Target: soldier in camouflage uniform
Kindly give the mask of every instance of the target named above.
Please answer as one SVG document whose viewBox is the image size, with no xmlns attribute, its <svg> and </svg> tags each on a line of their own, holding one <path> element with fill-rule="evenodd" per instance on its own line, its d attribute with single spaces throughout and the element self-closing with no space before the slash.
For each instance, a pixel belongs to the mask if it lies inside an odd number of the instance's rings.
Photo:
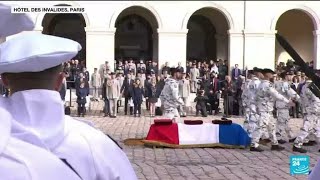
<svg viewBox="0 0 320 180">
<path fill-rule="evenodd" d="M 292 104 L 291 100 L 286 99 L 285 97 L 280 94 L 275 90 L 273 85 L 270 81 L 273 77 L 274 72 L 269 69 L 265 69 L 262 71 L 265 77 L 261 82 L 258 89 L 256 97 L 256 105 L 258 109 L 257 109 L 260 116 L 260 118 L 257 125 L 256 126 L 261 128 L 255 128 L 253 132 L 252 133 L 252 140 L 251 144 L 250 151 L 256 151 L 260 152 L 263 151 L 259 146 L 259 141 L 262 134 L 261 132 L 267 131 L 270 135 L 272 143 L 271 151 L 272 150 L 280 150 L 278 151 L 284 150 L 284 147 L 279 146 L 278 143 L 276 135 L 276 120 L 273 116 L 272 112 L 274 107 L 274 104 L 275 100 L 281 100 L 287 103 L 288 103 Z"/>
<path fill-rule="evenodd" d="M 320 135 L 319 122 L 318 118 L 320 114 L 320 99 L 314 95 L 308 87 L 312 81 L 308 80 L 301 90 L 301 104 L 306 112 L 304 119 L 304 123 L 298 136 L 294 142 L 293 151 L 299 152 L 301 153 L 305 153 L 308 151 L 302 148 L 302 146 L 304 141 L 310 134 L 314 133 L 319 141 Z"/>
<path fill-rule="evenodd" d="M 242 101 L 242 107 L 243 105 L 245 120 L 244 118 L 243 126 L 244 130 L 248 132 L 248 133 L 250 137 L 250 134 L 248 130 L 249 122 L 249 116 L 250 112 L 249 105 L 249 88 L 248 84 L 251 82 L 252 72 L 250 71 L 248 71 L 248 77 L 244 85 L 243 90 L 241 97 Z"/>
<path fill-rule="evenodd" d="M 181 75 L 179 70 L 175 68 L 171 68 L 170 71 L 171 75 L 172 76 L 165 79 L 165 84 L 160 96 L 161 104 L 162 102 L 164 116 L 168 118 L 173 119 L 180 118 L 179 111 L 178 113 L 178 108 L 182 107 L 184 104 L 182 99 L 179 95 L 179 84 L 177 80 L 179 80 Z"/>
<path fill-rule="evenodd" d="M 287 142 L 287 140 L 292 140 L 293 138 L 293 133 L 288 124 L 288 122 L 290 118 L 289 111 L 290 106 L 282 101 L 277 100 L 276 102 L 277 116 L 277 133 L 278 141 L 281 145 Z M 299 96 L 290 86 L 288 82 L 288 74 L 285 72 L 280 75 L 281 80 L 279 82 L 275 87 L 278 92 L 285 97 L 289 99 L 293 99 L 297 101 L 298 101 L 300 97 Z"/>
<path fill-rule="evenodd" d="M 244 127 L 248 133 L 249 136 L 252 137 L 252 132 L 256 130 L 255 129 L 259 128 L 258 125 L 259 127 L 258 119 L 259 121 L 259 116 L 256 109 L 256 104 L 255 99 L 258 87 L 259 87 L 260 81 L 255 75 L 251 75 L 251 80 L 248 84 L 246 88 L 243 92 L 243 96 L 242 97 L 244 102 L 245 108 L 246 117 L 248 124 L 247 128 L 244 123 Z"/>
</svg>

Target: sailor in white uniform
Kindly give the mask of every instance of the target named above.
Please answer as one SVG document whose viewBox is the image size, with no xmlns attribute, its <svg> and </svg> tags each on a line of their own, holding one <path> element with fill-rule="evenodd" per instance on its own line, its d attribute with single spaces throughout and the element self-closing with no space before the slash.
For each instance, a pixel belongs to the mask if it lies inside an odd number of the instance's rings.
<svg viewBox="0 0 320 180">
<path fill-rule="evenodd" d="M 64 106 L 58 91 L 61 85 L 63 79 L 62 68 L 61 64 L 69 60 L 75 56 L 81 48 L 80 44 L 74 41 L 68 39 L 35 33 L 27 33 L 29 34 L 18 35 L 0 45 L 0 52 L 2 52 L 0 62 L 0 74 L 2 74 L 4 84 L 9 86 L 12 94 L 8 97 L 9 104 L 6 107 L 15 120 L 12 131 L 14 136 L 48 150 L 60 158 L 65 160 L 76 173 L 80 176 L 82 180 L 136 180 L 137 178 L 133 169 L 128 159 L 123 151 L 109 138 L 100 131 L 85 123 L 64 115 Z"/>
<path fill-rule="evenodd" d="M 6 107 L 7 99 L 0 97 L 0 179 L 7 180 L 54 180 L 61 179 L 80 180 L 77 174 L 66 164 L 56 156 L 46 150 L 12 137 L 11 132 L 12 122 L 14 122 L 11 115 L 4 107 Z M 26 14 L 11 14 L 11 7 L 6 5 L 0 4 L 0 37 L 3 38 L 24 31 L 32 30 L 35 27 L 32 21 Z"/>
</svg>

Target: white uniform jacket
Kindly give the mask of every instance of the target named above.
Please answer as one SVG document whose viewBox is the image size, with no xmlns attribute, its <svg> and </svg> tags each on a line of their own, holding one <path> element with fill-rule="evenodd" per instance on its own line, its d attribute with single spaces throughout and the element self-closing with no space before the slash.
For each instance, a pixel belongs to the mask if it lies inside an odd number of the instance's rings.
<svg viewBox="0 0 320 180">
<path fill-rule="evenodd" d="M 136 180 L 137 178 L 129 161 L 124 152 L 109 138 L 100 131 L 83 122 L 78 121 L 68 116 L 64 116 L 64 108 L 59 93 L 54 91 L 44 90 L 29 90 L 14 93 L 9 99 L 9 103 L 8 108 L 16 121 L 13 130 L 13 135 L 18 138 L 44 148 L 48 149 L 53 153 L 60 158 L 65 159 L 83 180 Z"/>
<path fill-rule="evenodd" d="M 1 120 L 0 123 L 0 179 L 7 180 L 56 180 L 61 179 L 76 180 L 80 180 L 79 176 L 73 171 L 57 157 L 48 151 L 44 149 L 38 147 L 26 142 L 20 140 L 11 136 L 11 122 L 13 121 L 11 115 L 5 110 L 0 107 Z"/>
</svg>

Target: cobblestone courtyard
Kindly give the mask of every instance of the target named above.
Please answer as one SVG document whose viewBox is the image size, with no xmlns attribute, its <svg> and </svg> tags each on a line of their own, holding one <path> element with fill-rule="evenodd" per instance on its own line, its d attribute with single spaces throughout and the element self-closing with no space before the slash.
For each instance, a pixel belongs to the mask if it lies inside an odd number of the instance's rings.
<svg viewBox="0 0 320 180">
<path fill-rule="evenodd" d="M 120 108 L 120 113 L 116 119 L 104 117 L 102 111 L 103 102 L 93 102 L 91 110 L 85 118 L 91 121 L 100 129 L 111 136 L 118 141 L 129 158 L 139 179 L 147 179 L 154 180 L 158 179 L 165 180 L 178 180 L 186 179 L 191 180 L 202 179 L 222 180 L 226 179 L 235 180 L 241 179 L 246 180 L 256 180 L 270 179 L 274 180 L 291 179 L 306 179 L 306 176 L 290 176 L 289 171 L 289 156 L 296 154 L 291 151 L 292 144 L 285 144 L 286 150 L 281 152 L 270 151 L 270 145 L 262 147 L 266 150 L 261 153 L 255 152 L 251 152 L 247 149 L 243 150 L 239 149 L 195 148 L 197 149 L 179 149 L 157 148 L 154 149 L 141 146 L 125 146 L 122 141 L 128 138 L 144 138 L 147 134 L 149 127 L 153 120 L 145 110 L 142 117 L 138 118 L 123 115 L 123 108 Z M 308 147 L 309 152 L 311 167 L 313 167 L 320 153 L 318 153 L 318 147 Z M 290 124 L 296 134 L 302 124 L 302 119 L 291 119 Z M 199 117 L 190 116 L 184 119 L 202 119 L 207 122 L 218 117 L 197 118 Z M 243 118 L 229 118 L 237 123 L 242 124 Z M 72 107 L 72 114 L 75 115 L 75 107 Z"/>
</svg>

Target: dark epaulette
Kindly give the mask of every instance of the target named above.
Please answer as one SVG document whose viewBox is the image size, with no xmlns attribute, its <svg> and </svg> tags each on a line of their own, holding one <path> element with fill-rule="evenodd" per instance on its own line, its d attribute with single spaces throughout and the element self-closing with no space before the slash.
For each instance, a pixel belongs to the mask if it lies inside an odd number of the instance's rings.
<svg viewBox="0 0 320 180">
<path fill-rule="evenodd" d="M 113 139 L 110 135 L 106 134 L 120 149 L 123 149 L 118 143 L 117 141 Z"/>
</svg>

